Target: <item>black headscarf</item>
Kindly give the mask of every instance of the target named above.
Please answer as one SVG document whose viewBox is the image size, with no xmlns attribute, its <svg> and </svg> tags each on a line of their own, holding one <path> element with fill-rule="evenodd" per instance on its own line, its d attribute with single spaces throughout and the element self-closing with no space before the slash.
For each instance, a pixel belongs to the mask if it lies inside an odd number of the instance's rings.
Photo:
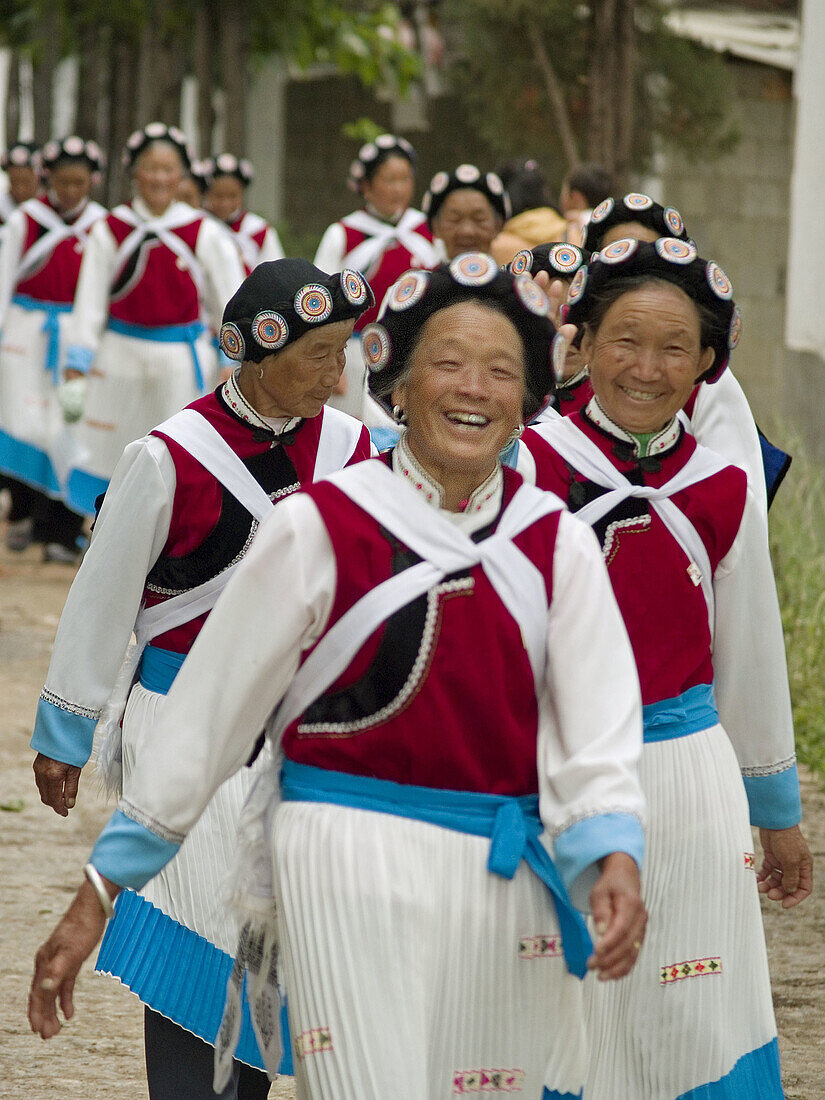
<svg viewBox="0 0 825 1100">
<path fill-rule="evenodd" d="M 583 247 L 592 252 L 598 251 L 608 230 L 618 225 L 636 222 L 655 232 L 657 236 L 689 240 L 681 215 L 675 208 L 662 206 L 650 197 L 640 193 L 630 193 L 621 198 L 607 198 L 594 209 L 590 220 L 584 229 Z"/>
</svg>

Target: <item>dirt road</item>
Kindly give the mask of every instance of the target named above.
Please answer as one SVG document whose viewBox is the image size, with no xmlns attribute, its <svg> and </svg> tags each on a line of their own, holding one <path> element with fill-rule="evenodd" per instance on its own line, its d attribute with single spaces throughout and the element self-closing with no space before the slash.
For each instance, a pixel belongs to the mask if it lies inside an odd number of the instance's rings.
<svg viewBox="0 0 825 1100">
<path fill-rule="evenodd" d="M 135 997 L 110 979 L 94 977 L 90 967 L 81 974 L 76 999 L 76 1018 L 47 1046 L 30 1033 L 25 1017 L 26 996 L 35 950 L 51 930 L 80 881 L 80 870 L 110 809 L 96 794 L 94 776 L 84 776 L 77 807 L 66 821 L 39 803 L 33 782 L 28 744 L 37 697 L 45 676 L 53 636 L 73 570 L 62 565 L 41 565 L 36 550 L 13 556 L 0 549 L 0 853 L 0 1095 L 6 1100 L 45 1100 L 75 1098 L 86 1100 L 147 1100 L 142 1058 L 141 1009 Z M 808 778 L 805 783 L 806 830 L 817 859 L 819 892 L 803 906 L 788 913 L 766 906 L 765 915 L 788 1100 L 821 1100 L 825 1095 L 825 867 L 825 797 Z M 293 1092 L 287 1083 L 272 1087 L 271 1099 L 291 1100 Z"/>
</svg>

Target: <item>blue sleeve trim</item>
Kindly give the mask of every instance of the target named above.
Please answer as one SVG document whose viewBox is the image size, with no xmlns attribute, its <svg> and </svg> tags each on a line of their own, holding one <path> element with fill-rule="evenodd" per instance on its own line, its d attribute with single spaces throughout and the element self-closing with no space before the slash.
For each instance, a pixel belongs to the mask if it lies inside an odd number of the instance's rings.
<svg viewBox="0 0 825 1100">
<path fill-rule="evenodd" d="M 71 712 L 41 698 L 37 705 L 35 725 L 30 744 L 35 751 L 55 760 L 78 767 L 83 767 L 87 762 L 91 754 L 95 728 L 98 720 Z"/>
<path fill-rule="evenodd" d="M 176 855 L 181 845 L 164 840 L 149 829 L 126 815 L 121 810 L 116 810 L 100 834 L 90 857 L 90 861 L 103 876 L 120 886 L 138 890 L 153 877 Z"/>
<path fill-rule="evenodd" d="M 371 428 L 369 434 L 372 441 L 379 453 L 392 448 L 396 445 L 400 437 L 400 431 L 387 426 L 376 427 Z"/>
<path fill-rule="evenodd" d="M 802 816 L 801 801 L 797 766 L 794 764 L 789 768 L 774 774 L 762 776 L 743 776 L 750 812 L 750 821 L 753 826 L 769 829 L 784 829 L 799 824 Z"/>
<path fill-rule="evenodd" d="M 597 861 L 611 853 L 620 851 L 629 854 L 641 869 L 645 848 L 645 839 L 643 827 L 637 818 L 629 814 L 604 814 L 579 820 L 556 837 L 554 845 L 554 861 L 573 902 L 582 911 L 589 909 L 589 893 L 598 876 Z"/>
<path fill-rule="evenodd" d="M 67 348 L 65 368 L 78 371 L 84 374 L 88 373 L 94 358 L 94 352 L 90 349 L 76 345 L 72 345 Z"/>
</svg>

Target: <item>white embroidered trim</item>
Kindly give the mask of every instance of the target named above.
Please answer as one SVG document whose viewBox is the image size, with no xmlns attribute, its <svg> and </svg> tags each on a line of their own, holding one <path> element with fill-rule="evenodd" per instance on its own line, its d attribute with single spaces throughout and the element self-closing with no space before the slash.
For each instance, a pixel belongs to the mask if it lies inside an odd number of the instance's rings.
<svg viewBox="0 0 825 1100">
<path fill-rule="evenodd" d="M 40 698 L 49 703 L 67 712 L 97 721 L 101 713 L 101 709 L 96 709 L 86 708 L 63 699 L 59 696 L 44 687 L 40 694 Z"/>
<path fill-rule="evenodd" d="M 595 396 L 587 403 L 586 414 L 595 424 L 615 437 L 632 445 L 634 449 L 634 454 L 639 458 L 639 450 L 638 441 L 629 433 L 614 422 L 604 411 Z M 654 457 L 669 449 L 678 441 L 681 431 L 679 420 L 675 418 L 650 440 L 645 457 Z"/>
<path fill-rule="evenodd" d="M 186 835 L 169 829 L 144 812 L 140 810 L 122 796 L 118 803 L 117 807 L 123 814 L 150 831 L 164 841 L 179 845 L 183 843 Z"/>
<path fill-rule="evenodd" d="M 779 774 L 789 769 L 795 765 L 797 761 L 795 754 L 790 757 L 770 765 L 757 766 L 751 767 L 741 767 L 741 774 L 746 777 L 761 777 Z"/>
<path fill-rule="evenodd" d="M 215 577 L 219 576 L 240 561 L 249 550 L 259 525 L 258 520 L 253 520 L 246 540 L 243 546 L 236 556 L 217 573 Z M 191 590 L 194 586 L 188 588 L 176 590 L 153 585 L 147 581 L 145 586 L 148 591 L 159 595 L 176 596 Z M 294 486 L 287 489 L 278 491 L 270 496 L 274 501 L 279 494 L 284 495 L 292 491 Z"/>
<path fill-rule="evenodd" d="M 274 427 L 263 418 L 246 399 L 237 384 L 238 368 L 225 382 L 222 389 L 222 396 L 231 409 L 243 420 L 253 426 L 265 429 L 275 434 L 287 431 L 299 423 L 301 418 L 283 418 L 284 422 L 283 427 Z"/>
<path fill-rule="evenodd" d="M 585 366 L 569 378 L 556 382 L 556 390 L 565 390 L 573 388 L 586 379 L 589 375 L 589 368 Z"/>
<path fill-rule="evenodd" d="M 270 494 L 270 498 L 273 502 L 281 498 L 291 494 L 299 490 L 302 486 L 297 482 L 285 487 L 277 490 Z"/>
<path fill-rule="evenodd" d="M 650 526 L 652 517 L 648 514 L 643 516 L 633 517 L 623 520 L 615 521 L 609 524 L 606 530 L 603 554 L 605 561 L 608 561 L 612 553 L 616 537 L 621 530 L 634 527 L 641 527 L 646 528 Z"/>
<path fill-rule="evenodd" d="M 442 596 L 450 593 L 471 591 L 474 586 L 474 578 L 468 577 L 438 584 L 427 592 L 427 608 L 421 642 L 413 667 L 406 681 L 394 699 L 379 710 L 370 715 L 352 722 L 303 724 L 298 725 L 298 735 L 326 734 L 341 736 L 359 732 L 382 723 L 404 708 L 418 688 L 429 662 L 439 616 Z"/>
<path fill-rule="evenodd" d="M 584 820 L 614 814 L 631 817 L 637 820 L 643 830 L 645 826 L 644 819 L 636 812 L 620 806 L 598 808 L 599 810 L 583 811 L 569 818 L 562 824 L 548 833 L 553 840 L 573 826 Z"/>
<path fill-rule="evenodd" d="M 412 453 L 406 440 L 406 433 L 403 433 L 393 453 L 393 468 L 402 475 L 414 489 L 420 492 L 427 502 L 443 509 L 443 489 L 421 466 Z M 503 486 L 503 477 L 500 464 L 498 463 L 488 478 L 473 490 L 464 509 L 464 514 L 480 512 L 489 501 L 502 492 Z"/>
</svg>

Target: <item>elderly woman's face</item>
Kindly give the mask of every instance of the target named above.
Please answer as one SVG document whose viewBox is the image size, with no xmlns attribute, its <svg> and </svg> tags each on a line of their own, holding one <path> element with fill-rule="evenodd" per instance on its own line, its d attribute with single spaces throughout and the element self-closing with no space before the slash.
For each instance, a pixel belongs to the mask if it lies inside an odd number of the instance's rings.
<svg viewBox="0 0 825 1100">
<path fill-rule="evenodd" d="M 444 309 L 433 315 L 424 326 L 412 359 L 408 380 L 397 385 L 392 400 L 406 411 L 410 444 L 420 461 L 433 472 L 487 475 L 513 430 L 521 421 L 525 389 L 524 349 L 520 338 L 512 323 L 499 312 L 473 302 L 462 302 Z"/>
<path fill-rule="evenodd" d="M 183 164 L 180 156 L 173 146 L 163 142 L 159 142 L 149 146 L 138 158 L 134 171 L 134 177 L 138 192 L 154 214 L 163 213 L 174 199 L 183 175 Z"/>
<path fill-rule="evenodd" d="M 582 353 L 589 364 L 591 383 L 603 411 L 619 426 L 633 433 L 654 432 L 665 426 L 685 404 L 699 376 L 712 366 L 714 349 L 701 347 L 699 313 L 690 298 L 674 284 L 650 283 L 624 294 L 609 308 L 596 332 L 587 331 L 582 341 Z"/>
<path fill-rule="evenodd" d="M 433 221 L 434 234 L 443 241 L 448 259 L 452 259 L 462 253 L 472 251 L 489 252 L 492 241 L 501 227 L 502 221 L 484 194 L 477 190 L 469 188 L 458 188 L 447 196 Z"/>
<path fill-rule="evenodd" d="M 323 325 L 316 330 L 311 330 L 281 351 L 266 357 L 253 371 L 254 394 L 253 403 L 256 409 L 264 415 L 310 418 L 318 415 L 331 394 L 344 369 L 346 344 L 353 331 L 355 320 L 346 320 Z M 258 379 L 257 372 L 263 370 L 263 377 Z"/>
</svg>

